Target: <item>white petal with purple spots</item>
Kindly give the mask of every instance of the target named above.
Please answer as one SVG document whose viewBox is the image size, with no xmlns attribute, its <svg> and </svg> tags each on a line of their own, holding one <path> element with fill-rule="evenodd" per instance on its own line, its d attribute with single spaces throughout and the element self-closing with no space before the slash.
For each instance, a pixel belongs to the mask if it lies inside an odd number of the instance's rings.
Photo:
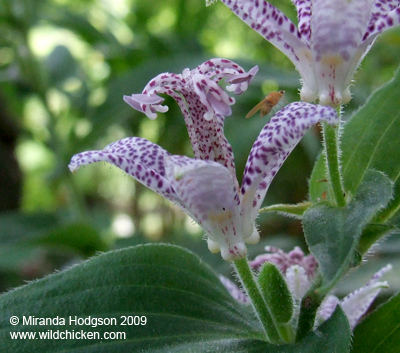
<svg viewBox="0 0 400 353">
<path fill-rule="evenodd" d="M 190 211 L 197 223 L 207 232 L 207 236 L 211 239 L 214 250 L 220 249 L 222 257 L 228 261 L 243 258 L 246 254 L 247 250 L 244 244 L 242 219 L 240 215 L 239 198 L 236 189 L 235 183 L 229 170 L 223 166 L 215 162 L 197 160 L 182 156 L 171 156 L 166 159 L 166 173 L 184 208 Z"/>
<path fill-rule="evenodd" d="M 343 310 L 348 318 L 352 330 L 357 324 L 360 319 L 366 312 L 381 290 L 383 288 L 388 288 L 388 283 L 385 281 L 381 282 L 377 281 L 382 278 L 386 273 L 392 269 L 392 266 L 389 264 L 376 273 L 374 275 L 370 281 L 364 286 L 351 293 L 344 298 L 340 301 L 340 305 Z"/>
<path fill-rule="evenodd" d="M 374 25 L 377 20 L 383 17 L 400 5 L 398 0 L 375 0 L 371 15 L 369 22 L 368 28 L 369 28 Z"/>
<path fill-rule="evenodd" d="M 397 7 L 389 12 L 385 15 L 380 17 L 374 24 L 369 27 L 367 32 L 364 35 L 365 40 L 370 42 L 379 34 L 400 24 L 400 7 Z"/>
<path fill-rule="evenodd" d="M 310 19 L 312 11 L 311 9 L 312 5 L 312 0 L 292 0 L 295 6 L 296 6 L 298 18 L 298 30 L 300 33 L 304 41 L 305 40 L 308 44 L 310 39 L 311 33 L 310 23 Z"/>
<path fill-rule="evenodd" d="M 161 104 L 164 100 L 163 98 L 155 94 L 150 95 L 144 94 L 133 94 L 130 96 L 124 96 L 123 99 L 127 103 L 133 108 L 146 114 L 148 118 L 154 120 L 157 116 L 156 112 L 163 112 L 163 113 L 168 111 L 168 106 L 162 106 Z"/>
<path fill-rule="evenodd" d="M 226 87 L 227 91 L 233 92 L 237 95 L 239 95 L 246 91 L 249 85 L 257 73 L 259 69 L 258 66 L 255 66 L 246 73 L 240 74 L 234 73 L 236 74 L 231 74 L 226 77 L 225 82 L 230 83 L 232 84 Z"/>
<path fill-rule="evenodd" d="M 244 228 L 245 234 L 251 231 L 259 210 L 269 187 L 274 177 L 290 153 L 311 126 L 320 121 L 324 120 L 333 125 L 338 123 L 338 118 L 335 110 L 331 107 L 319 106 L 301 102 L 291 103 L 281 110 L 265 125 L 253 146 L 246 164 L 242 182 L 241 193 L 241 199 L 242 215 L 246 215 Z"/>
<path fill-rule="evenodd" d="M 72 172 L 76 172 L 81 166 L 90 164 L 101 161 L 111 163 L 124 171 L 138 181 L 168 199 L 175 202 L 179 202 L 173 189 L 170 183 L 165 177 L 164 158 L 170 154 L 157 145 L 145 139 L 136 137 L 130 137 L 113 143 L 109 145 L 102 150 L 96 151 L 89 151 L 77 154 L 72 157 L 69 168 Z"/>
</svg>

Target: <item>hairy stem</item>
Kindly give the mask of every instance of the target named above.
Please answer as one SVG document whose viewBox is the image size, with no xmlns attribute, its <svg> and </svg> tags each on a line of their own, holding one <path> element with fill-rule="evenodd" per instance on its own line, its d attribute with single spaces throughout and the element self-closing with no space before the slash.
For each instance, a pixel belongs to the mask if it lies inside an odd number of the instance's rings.
<svg viewBox="0 0 400 353">
<path fill-rule="evenodd" d="M 335 127 L 331 126 L 324 122 L 323 125 L 323 131 L 324 141 L 325 155 L 327 167 L 328 179 L 332 188 L 333 192 L 334 199 L 336 206 L 340 207 L 344 207 L 346 204 L 343 187 L 341 175 L 340 160 L 340 155 L 339 130 L 339 126 Z"/>
<path fill-rule="evenodd" d="M 281 343 L 280 335 L 279 335 L 277 326 L 270 312 L 258 286 L 251 269 L 247 259 L 244 258 L 239 260 L 232 262 L 234 268 L 250 300 L 256 315 L 262 324 L 266 334 L 268 341 L 272 343 Z"/>
<path fill-rule="evenodd" d="M 300 309 L 300 313 L 298 325 L 297 330 L 296 341 L 298 341 L 305 337 L 307 333 L 313 330 L 315 322 L 317 312 L 325 296 L 324 294 L 319 293 L 315 290 L 320 284 L 320 280 L 313 283 L 313 285 L 308 292 L 304 297 L 301 302 Z"/>
</svg>

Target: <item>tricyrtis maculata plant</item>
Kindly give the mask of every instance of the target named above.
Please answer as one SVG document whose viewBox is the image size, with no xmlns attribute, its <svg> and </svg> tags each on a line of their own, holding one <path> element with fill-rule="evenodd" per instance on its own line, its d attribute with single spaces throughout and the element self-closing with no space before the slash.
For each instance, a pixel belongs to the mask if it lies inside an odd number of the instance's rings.
<svg viewBox="0 0 400 353">
<path fill-rule="evenodd" d="M 220 252 L 224 260 L 232 262 L 239 286 L 222 277 L 221 281 L 238 301 L 251 305 L 263 328 L 265 340 L 274 344 L 300 344 L 306 336 L 331 317 L 338 305 L 347 316 L 351 330 L 356 326 L 382 288 L 388 287 L 388 283 L 380 280 L 391 268 L 390 264 L 378 271 L 366 285 L 342 299 L 337 298 L 333 293 L 334 288 L 353 263 L 363 231 L 392 198 L 392 182 L 383 174 L 376 170 L 367 171 L 356 194 L 349 193 L 343 181 L 340 156 L 341 147 L 338 132 L 341 128 L 340 112 L 351 99 L 350 86 L 355 71 L 379 34 L 399 24 L 400 10 L 399 1 L 357 0 L 311 0 L 293 1 L 298 13 L 297 26 L 275 7 L 263 0 L 220 0 L 253 29 L 288 56 L 301 76 L 300 101 L 289 104 L 275 114 L 261 130 L 250 151 L 240 186 L 237 178 L 232 148 L 224 133 L 225 118 L 231 114 L 235 100 L 232 95 L 244 94 L 259 69 L 256 65 L 248 71 L 231 61 L 218 58 L 211 59 L 191 70 L 186 68 L 180 73 L 163 73 L 150 80 L 141 93 L 124 96 L 125 102 L 151 119 L 156 119 L 158 112 L 166 113 L 168 109 L 161 94 L 169 95 L 176 101 L 182 112 L 194 153 L 194 158 L 178 155 L 172 155 L 160 146 L 140 137 L 128 137 L 110 144 L 102 150 L 84 152 L 73 156 L 68 168 L 74 172 L 84 165 L 102 161 L 115 165 L 141 183 L 177 205 L 203 228 L 210 252 Z M 324 143 L 325 175 L 332 195 L 326 201 L 305 203 L 297 207 L 280 205 L 281 211 L 303 217 L 306 240 L 312 253 L 306 256 L 298 247 L 288 253 L 272 247 L 265 248 L 267 252 L 248 262 L 247 247 L 257 243 L 260 238 L 256 220 L 269 186 L 284 162 L 308 129 L 318 123 L 322 123 Z M 344 233 L 352 227 L 355 231 L 350 234 Z M 386 188 L 381 194 L 379 188 Z"/>
</svg>

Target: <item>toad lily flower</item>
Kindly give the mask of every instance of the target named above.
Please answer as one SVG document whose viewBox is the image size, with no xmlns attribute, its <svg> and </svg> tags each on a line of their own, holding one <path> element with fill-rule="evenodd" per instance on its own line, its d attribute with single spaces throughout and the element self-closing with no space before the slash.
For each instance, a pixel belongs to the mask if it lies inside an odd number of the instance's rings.
<svg viewBox="0 0 400 353">
<path fill-rule="evenodd" d="M 131 137 L 112 143 L 103 150 L 86 152 L 75 155 L 68 166 L 74 173 L 80 166 L 100 161 L 105 161 L 115 165 L 146 186 L 178 205 L 205 230 L 209 248 L 212 252 L 220 251 L 223 258 L 229 262 L 245 257 L 247 252 L 245 243 L 252 244 L 258 242 L 259 237 L 255 224 L 257 214 L 271 181 L 289 154 L 307 130 L 315 123 L 324 120 L 331 124 L 336 124 L 339 120 L 333 108 L 313 105 L 304 102 L 290 104 L 275 115 L 263 129 L 254 144 L 246 165 L 241 189 L 237 180 L 232 150 L 223 133 L 224 117 L 231 113 L 230 108 L 234 101 L 215 83 L 223 78 L 232 85 L 227 88 L 238 94 L 246 89 L 255 72 L 254 68 L 247 73 L 237 65 L 227 60 L 213 59 L 190 71 L 185 69 L 182 75 L 165 73 L 151 80 L 142 93 L 123 97 L 134 108 L 145 113 L 150 118 L 154 119 L 156 111 L 166 111 L 159 93 L 168 94 L 177 101 L 183 113 L 193 147 L 195 158 L 170 154 L 158 145 L 139 137 Z"/>
<path fill-rule="evenodd" d="M 318 99 L 321 104 L 335 106 L 349 102 L 351 98 L 349 87 L 355 71 L 379 34 L 399 24 L 400 20 L 399 0 L 292 0 L 297 9 L 298 17 L 298 28 L 293 24 L 286 16 L 273 6 L 263 0 L 220 0 L 227 6 L 240 18 L 272 44 L 282 51 L 294 64 L 301 76 L 303 86 L 300 93 L 302 100 L 312 102 Z"/>
</svg>

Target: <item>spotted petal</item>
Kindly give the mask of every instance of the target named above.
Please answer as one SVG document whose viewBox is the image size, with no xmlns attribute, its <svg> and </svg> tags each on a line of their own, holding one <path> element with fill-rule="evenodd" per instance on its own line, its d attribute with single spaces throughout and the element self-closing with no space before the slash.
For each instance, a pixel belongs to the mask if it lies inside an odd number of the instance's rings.
<svg viewBox="0 0 400 353">
<path fill-rule="evenodd" d="M 247 215 L 245 219 L 245 235 L 252 228 L 267 191 L 274 177 L 288 156 L 309 128 L 318 122 L 324 120 L 333 125 L 338 123 L 338 118 L 335 110 L 330 107 L 318 106 L 307 103 L 297 102 L 288 105 L 277 113 L 264 127 L 253 146 L 246 165 L 242 182 L 241 193 L 242 214 Z"/>
<path fill-rule="evenodd" d="M 399 23 L 400 10 L 399 7 L 400 4 L 398 0 L 376 0 L 374 6 L 369 22 L 366 33 L 364 35 L 364 40 L 370 37 L 375 35 L 376 33 L 380 33 L 386 30 Z"/>
<path fill-rule="evenodd" d="M 218 83 L 222 79 L 227 79 L 228 83 L 230 78 L 235 77 L 239 78 L 241 82 L 248 81 L 249 84 L 258 70 L 258 67 L 256 66 L 247 72 L 240 66 L 234 62 L 230 60 L 221 58 L 213 58 L 199 65 L 196 69 L 191 71 L 202 74 Z"/>
<path fill-rule="evenodd" d="M 312 12 L 312 0 L 292 0 L 295 6 L 296 6 L 298 17 L 298 30 L 302 37 L 305 42 L 309 43 L 309 42 L 311 34 L 310 21 L 311 16 Z"/>
<path fill-rule="evenodd" d="M 240 74 L 231 74 L 226 77 L 225 81 L 228 83 L 233 83 L 225 88 L 229 91 L 233 92 L 237 95 L 242 94 L 243 92 L 247 90 L 248 86 L 251 82 L 258 71 L 259 70 L 258 66 L 255 66 L 246 73 Z"/>
<path fill-rule="evenodd" d="M 89 151 L 77 154 L 72 157 L 69 168 L 72 172 L 76 172 L 82 165 L 86 165 L 101 161 L 111 163 L 124 171 L 138 181 L 171 201 L 179 203 L 179 199 L 166 177 L 164 162 L 165 157 L 171 155 L 159 146 L 145 139 L 136 137 L 129 137 L 115 142 L 109 145 L 102 150 L 96 151 Z"/>
<path fill-rule="evenodd" d="M 387 265 L 379 271 L 375 273 L 371 280 L 364 286 L 351 293 L 341 300 L 340 305 L 348 318 L 352 330 L 357 324 L 360 319 L 366 312 L 381 290 L 383 288 L 387 288 L 389 284 L 385 281 L 381 282 L 377 281 L 382 278 L 386 273 L 392 269 L 392 265 Z"/>
<path fill-rule="evenodd" d="M 301 75 L 304 82 L 308 85 L 314 85 L 312 81 L 308 83 L 309 78 L 313 78 L 314 76 L 307 36 L 303 37 L 294 24 L 279 10 L 264 0 L 221 0 L 224 4 L 234 12 L 237 16 L 272 44 L 284 53 L 293 63 Z M 306 16 L 304 10 L 303 19 Z M 303 31 L 309 31 L 306 27 Z M 302 7 L 298 4 L 298 9 Z"/>
<path fill-rule="evenodd" d="M 229 170 L 216 162 L 196 160 L 183 156 L 172 156 L 166 159 L 166 169 L 167 177 L 170 181 L 184 208 L 190 211 L 195 220 L 207 233 L 208 238 L 211 239 L 213 248 L 209 249 L 215 251 L 221 250 L 221 254 L 224 259 L 228 261 L 236 260 L 245 256 L 247 251 L 243 237 L 243 226 L 240 214 L 239 199 L 233 178 Z"/>
<path fill-rule="evenodd" d="M 358 67 L 376 39 L 378 35 L 391 28 L 400 24 L 400 6 L 386 13 L 383 11 L 390 7 L 386 3 L 386 7 L 383 7 L 381 12 L 377 14 L 373 14 L 371 18 L 377 17 L 376 22 L 371 22 L 367 30 L 364 34 L 364 40 L 358 49 L 358 62 L 353 62 L 353 71 Z"/>
<path fill-rule="evenodd" d="M 161 104 L 164 100 L 163 98 L 155 94 L 150 95 L 146 94 L 134 94 L 130 96 L 124 96 L 123 99 L 127 103 L 133 108 L 146 114 L 148 118 L 154 120 L 157 116 L 156 112 L 164 112 L 168 111 L 168 106 L 162 106 Z"/>
</svg>

